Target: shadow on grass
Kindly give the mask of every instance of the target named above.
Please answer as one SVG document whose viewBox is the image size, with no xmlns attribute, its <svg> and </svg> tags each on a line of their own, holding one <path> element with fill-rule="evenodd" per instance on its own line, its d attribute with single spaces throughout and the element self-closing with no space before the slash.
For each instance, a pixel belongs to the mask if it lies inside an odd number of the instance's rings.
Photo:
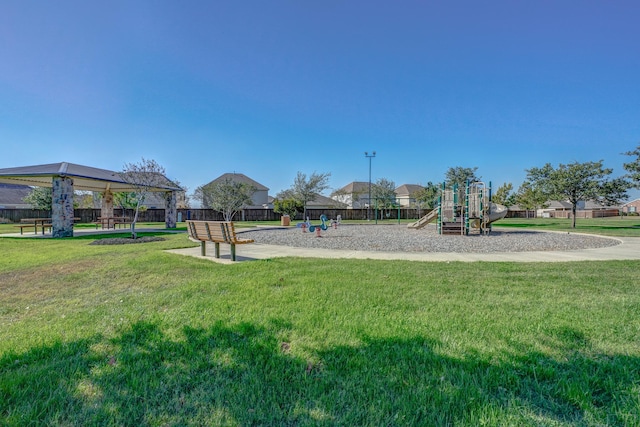
<svg viewBox="0 0 640 427">
<path fill-rule="evenodd" d="M 125 232 L 117 232 L 98 234 L 87 234 L 74 236 L 72 239 L 77 240 L 95 240 L 111 238 L 131 238 L 131 231 L 127 231 Z M 136 233 L 137 237 L 154 236 L 152 237 L 161 236 L 165 236 L 177 233 L 178 232 L 174 230 L 168 231 L 151 231 L 153 232 L 138 231 L 137 229 Z"/>
<path fill-rule="evenodd" d="M 269 330 L 249 324 L 229 325 L 219 323 L 205 329 L 184 327 L 181 336 L 169 338 L 156 324 L 140 322 L 111 341 L 101 337 L 33 349 L 23 354 L 5 355 L 0 361 L 0 424 L 9 425 L 329 425 L 477 425 L 483 422 L 493 425 L 548 425 L 560 423 L 579 425 L 637 425 L 640 420 L 638 396 L 639 358 L 619 355 L 589 354 L 587 340 L 579 333 L 569 329 L 558 331 L 548 342 L 564 355 L 558 360 L 528 349 L 526 345 L 514 343 L 503 361 L 487 360 L 477 354 L 470 354 L 459 360 L 435 352 L 441 344 L 418 337 L 406 340 L 392 339 L 364 339 L 359 346 L 339 346 L 308 354 L 280 340 Z"/>
</svg>

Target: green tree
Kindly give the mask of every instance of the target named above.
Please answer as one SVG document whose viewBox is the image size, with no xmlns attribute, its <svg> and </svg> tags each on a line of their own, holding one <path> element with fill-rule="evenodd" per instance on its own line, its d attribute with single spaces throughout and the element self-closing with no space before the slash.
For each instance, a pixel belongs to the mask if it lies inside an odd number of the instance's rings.
<svg viewBox="0 0 640 427">
<path fill-rule="evenodd" d="M 93 196 L 93 192 L 87 191 L 74 191 L 74 208 L 88 209 L 93 208 L 94 204 Z"/>
<path fill-rule="evenodd" d="M 316 199 L 317 195 L 329 188 L 328 184 L 328 180 L 331 174 L 329 173 L 318 173 L 314 172 L 307 178 L 306 173 L 298 172 L 293 185 L 291 188 L 280 193 L 278 198 L 291 198 L 301 203 L 303 207 L 303 214 L 306 218 L 306 213 L 307 203 Z"/>
<path fill-rule="evenodd" d="M 299 212 L 303 211 L 304 207 L 302 203 L 292 198 L 286 198 L 282 199 L 274 199 L 274 212 L 289 216 L 293 219 L 297 214 Z"/>
<path fill-rule="evenodd" d="M 223 215 L 226 221 L 231 221 L 236 213 L 242 210 L 244 206 L 251 204 L 253 195 L 256 190 L 255 187 L 247 183 L 236 181 L 230 178 L 226 178 L 219 182 L 215 182 L 196 188 L 194 194 L 194 198 L 201 201 L 202 206 L 220 211 Z"/>
<path fill-rule="evenodd" d="M 629 173 L 625 176 L 631 180 L 630 185 L 634 188 L 640 188 L 640 145 L 638 145 L 635 150 L 624 153 L 625 155 L 635 157 L 631 162 L 623 164 L 624 169 Z"/>
<path fill-rule="evenodd" d="M 620 177 L 604 181 L 602 184 L 602 188 L 600 193 L 596 199 L 602 206 L 610 206 L 619 204 L 628 198 L 628 189 L 633 187 L 632 183 L 624 177 Z"/>
<path fill-rule="evenodd" d="M 456 183 L 458 187 L 465 187 L 467 181 L 472 182 L 480 181 L 480 177 L 476 176 L 477 167 L 467 168 L 458 166 L 456 167 L 450 167 L 445 174 L 445 183 L 447 187 L 452 188 Z"/>
<path fill-rule="evenodd" d="M 475 182 L 480 181 L 480 177 L 476 176 L 477 167 L 467 168 L 458 166 L 456 167 L 450 167 L 445 174 L 445 184 L 448 188 L 453 189 L 457 187 L 458 200 L 464 200 L 465 196 L 466 182 Z"/>
<path fill-rule="evenodd" d="M 388 210 L 397 207 L 397 196 L 395 190 L 396 186 L 394 182 L 384 178 L 379 178 L 372 187 L 372 208 L 376 208 L 382 212 L 382 215 L 389 214 Z"/>
<path fill-rule="evenodd" d="M 603 167 L 603 160 L 597 162 L 573 163 L 567 165 L 561 164 L 556 168 L 548 163 L 540 168 L 532 168 L 527 171 L 529 180 L 533 186 L 541 190 L 550 199 L 567 200 L 572 206 L 572 227 L 575 228 L 577 206 L 580 201 L 599 200 L 603 202 L 616 203 L 626 197 L 626 190 L 629 184 L 626 180 L 620 178 L 612 181 L 606 178 L 612 173 L 612 169 Z"/>
<path fill-rule="evenodd" d="M 440 190 L 439 186 L 430 181 L 422 188 L 413 193 L 412 197 L 415 199 L 417 207 L 420 209 L 434 209 L 437 204 L 437 200 L 440 194 Z"/>
<path fill-rule="evenodd" d="M 511 192 L 513 189 L 512 183 L 504 183 L 493 193 L 492 197 L 492 201 L 497 204 L 508 206 L 509 205 Z"/>
<path fill-rule="evenodd" d="M 394 182 L 390 180 L 384 178 L 380 178 L 372 187 L 372 206 L 378 206 L 378 208 L 385 208 L 394 206 L 396 203 L 396 195 L 395 190 L 396 186 Z"/>
<path fill-rule="evenodd" d="M 525 181 L 520 187 L 514 196 L 514 204 L 518 204 L 519 206 L 527 211 L 532 210 L 536 210 L 539 208 L 543 208 L 547 206 L 548 198 L 546 194 L 544 194 L 540 188 L 536 188 L 529 182 Z"/>
<path fill-rule="evenodd" d="M 23 198 L 23 201 L 31 205 L 33 209 L 37 209 L 50 211 L 52 208 L 52 188 L 48 187 L 33 187 L 32 191 L 28 195 Z"/>
<path fill-rule="evenodd" d="M 116 206 L 120 207 L 123 211 L 123 213 L 125 209 L 136 209 L 137 204 L 138 204 L 135 192 L 119 192 L 113 194 L 113 201 Z"/>
</svg>

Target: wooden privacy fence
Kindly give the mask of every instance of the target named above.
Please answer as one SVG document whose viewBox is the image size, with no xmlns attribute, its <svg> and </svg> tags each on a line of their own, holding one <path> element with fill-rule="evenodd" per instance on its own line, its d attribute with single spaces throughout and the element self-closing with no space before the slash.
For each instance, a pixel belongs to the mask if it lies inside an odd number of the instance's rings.
<svg viewBox="0 0 640 427">
<path fill-rule="evenodd" d="M 367 220 L 367 209 L 307 209 L 307 215 L 310 220 L 319 220 L 321 215 L 325 215 L 330 219 L 335 219 L 340 215 L 343 220 Z M 244 209 L 233 217 L 232 221 L 279 221 L 282 215 L 270 209 Z M 195 220 L 204 220 L 223 221 L 224 217 L 221 212 L 210 209 L 177 209 L 178 221 Z M 0 217 L 14 223 L 18 223 L 25 218 L 51 217 L 51 211 L 47 210 L 21 209 L 0 209 Z M 378 220 L 392 220 L 397 219 L 399 214 L 400 219 L 416 219 L 427 214 L 430 210 L 422 210 L 404 208 L 400 209 L 394 209 L 378 210 Z M 165 209 L 148 209 L 139 212 L 138 222 L 165 222 Z M 101 216 L 101 209 L 74 209 L 74 216 L 80 218 L 79 223 L 93 223 Z M 114 216 L 133 219 L 135 213 L 133 209 L 116 209 L 114 211 Z M 299 222 L 304 220 L 303 214 L 300 213 L 290 220 Z M 375 219 L 375 208 L 370 214 L 370 219 Z"/>
<path fill-rule="evenodd" d="M 319 220 L 321 215 L 325 215 L 330 219 L 336 219 L 339 214 L 342 220 L 367 220 L 367 209 L 307 209 L 307 215 L 310 220 Z M 15 224 L 26 218 L 51 218 L 51 211 L 47 210 L 23 209 L 0 209 L 0 220 L 4 219 Z M 430 210 L 407 208 L 378 210 L 378 220 L 397 220 L 399 214 L 400 219 L 416 220 L 427 214 Z M 245 209 L 234 216 L 232 221 L 279 221 L 282 215 L 270 209 Z M 221 221 L 225 220 L 221 212 L 210 209 L 178 209 L 178 221 L 195 220 Z M 139 212 L 138 222 L 165 222 L 165 209 L 149 209 Z M 577 218 L 597 218 L 617 216 L 621 213 L 616 209 L 604 209 L 600 210 L 583 210 L 577 211 Z M 93 223 L 102 215 L 100 209 L 74 209 L 74 216 L 80 218 L 79 223 Z M 537 216 L 535 211 L 523 211 L 509 211 L 506 218 L 533 218 Z M 114 216 L 133 219 L 135 211 L 131 209 L 114 209 Z M 571 218 L 571 211 L 550 211 L 550 217 L 561 218 Z M 304 221 L 303 214 L 299 213 L 290 221 Z M 370 219 L 375 221 L 375 209 L 370 212 Z"/>
<path fill-rule="evenodd" d="M 592 210 L 580 210 L 576 211 L 576 218 L 599 218 L 617 216 L 620 214 L 618 209 L 596 209 Z M 551 215 L 549 216 L 556 218 L 571 218 L 573 213 L 569 210 L 560 211 L 559 209 L 555 211 L 548 211 Z"/>
</svg>

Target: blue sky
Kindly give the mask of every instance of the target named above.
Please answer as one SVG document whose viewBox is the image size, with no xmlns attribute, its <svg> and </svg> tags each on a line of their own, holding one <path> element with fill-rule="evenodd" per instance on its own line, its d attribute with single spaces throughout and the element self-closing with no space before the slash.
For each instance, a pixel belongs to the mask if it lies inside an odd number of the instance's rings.
<svg viewBox="0 0 640 427">
<path fill-rule="evenodd" d="M 305 173 L 331 173 L 329 184 L 335 190 L 352 181 L 368 181 L 369 163 L 363 152 L 377 152 L 372 162 L 372 181 L 385 177 L 399 185 L 442 181 L 449 166 L 478 167 L 477 174 L 495 186 L 511 181 L 517 189 L 532 166 L 603 160 L 616 176 L 623 174 L 622 163 L 631 159 L 621 154 L 640 145 L 640 2 L 636 1 L 361 1 L 112 1 L 107 2 L 6 0 L 0 3 L 0 142 L 4 148 L 0 168 L 65 161 L 119 171 L 127 163 L 153 158 L 191 191 L 226 172 L 241 172 L 270 188 L 271 196 L 291 186 L 298 171 Z"/>
</svg>

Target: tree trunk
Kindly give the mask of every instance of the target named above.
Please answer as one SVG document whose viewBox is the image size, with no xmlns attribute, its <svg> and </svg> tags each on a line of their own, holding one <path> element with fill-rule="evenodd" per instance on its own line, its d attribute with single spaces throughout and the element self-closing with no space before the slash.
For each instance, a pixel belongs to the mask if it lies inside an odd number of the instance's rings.
<svg viewBox="0 0 640 427">
<path fill-rule="evenodd" d="M 577 212 L 576 204 L 573 204 L 572 207 L 572 228 L 576 229 L 576 210 Z"/>
<path fill-rule="evenodd" d="M 135 239 L 137 238 L 137 235 L 135 231 L 135 227 L 138 219 L 138 215 L 140 206 L 140 202 L 139 201 L 136 207 L 134 217 L 132 221 L 131 226 L 132 239 L 136 240 Z M 125 212 L 123 208 L 123 217 Z"/>
</svg>

